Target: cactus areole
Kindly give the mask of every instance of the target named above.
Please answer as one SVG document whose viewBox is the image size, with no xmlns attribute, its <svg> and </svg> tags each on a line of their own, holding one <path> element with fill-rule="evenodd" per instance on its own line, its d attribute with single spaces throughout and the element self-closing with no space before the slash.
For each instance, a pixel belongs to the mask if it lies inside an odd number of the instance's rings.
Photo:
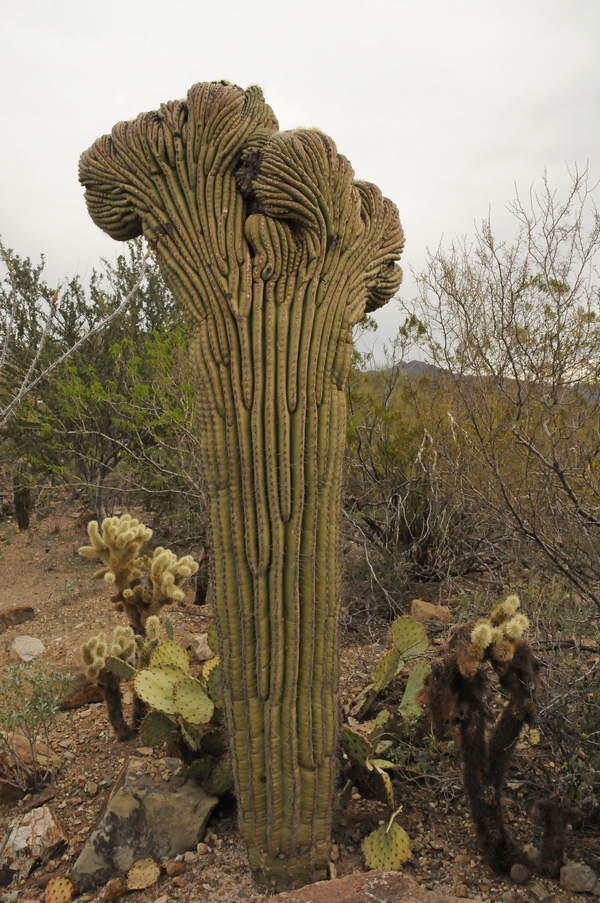
<svg viewBox="0 0 600 903">
<path fill-rule="evenodd" d="M 355 180 L 352 167 L 330 138 L 314 128 L 282 132 L 260 89 L 220 82 L 195 84 L 186 98 L 117 125 L 82 155 L 79 170 L 90 216 L 101 229 L 120 242 L 143 235 L 155 250 L 163 276 L 190 323 L 193 366 L 197 375 L 203 469 L 209 486 L 217 616 L 223 669 L 223 694 L 242 832 L 258 882 L 285 887 L 325 878 L 332 822 L 338 733 L 338 622 L 340 585 L 339 524 L 346 421 L 345 387 L 352 354 L 352 326 L 393 297 L 403 277 L 397 262 L 404 242 L 396 207 L 372 184 Z"/>
</svg>

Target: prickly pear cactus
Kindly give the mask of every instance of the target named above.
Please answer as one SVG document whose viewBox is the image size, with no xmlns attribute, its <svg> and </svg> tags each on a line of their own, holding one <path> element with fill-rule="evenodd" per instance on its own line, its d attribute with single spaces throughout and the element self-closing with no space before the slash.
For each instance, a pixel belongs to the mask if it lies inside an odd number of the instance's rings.
<svg viewBox="0 0 600 903">
<path fill-rule="evenodd" d="M 392 648 L 382 655 L 376 665 L 372 675 L 373 689 L 375 693 L 379 693 L 390 684 L 393 679 L 402 671 L 404 664 L 399 652 L 396 648 Z"/>
<path fill-rule="evenodd" d="M 156 883 L 160 876 L 160 867 L 151 857 L 145 859 L 136 861 L 131 867 L 127 874 L 127 886 L 129 890 L 138 890 L 145 889 Z"/>
<path fill-rule="evenodd" d="M 215 593 L 223 683 L 223 707 L 231 740 L 240 825 L 252 867 L 261 882 L 295 887 L 326 876 L 336 778 L 339 592 L 340 588 L 339 529 L 346 414 L 345 387 L 351 362 L 353 325 L 394 296 L 402 277 L 396 262 L 404 243 L 396 208 L 370 183 L 355 181 L 352 167 L 330 138 L 313 128 L 279 133 L 276 117 L 257 86 L 245 90 L 225 82 L 193 85 L 186 100 L 171 102 L 128 123 L 119 123 L 80 157 L 80 176 L 91 218 L 119 242 L 143 234 L 156 254 L 161 271 L 190 323 L 192 360 L 197 375 L 201 454 L 210 496 Z"/>
<path fill-rule="evenodd" d="M 233 777 L 232 764 L 230 756 L 226 754 L 218 761 L 206 779 L 203 783 L 204 788 L 208 794 L 218 796 L 222 795 L 232 788 L 233 784 Z"/>
<path fill-rule="evenodd" d="M 173 688 L 173 700 L 177 712 L 184 720 L 193 725 L 208 723 L 214 714 L 214 704 L 204 690 L 201 683 L 196 679 L 187 677 L 176 682 Z"/>
<path fill-rule="evenodd" d="M 177 709 L 173 697 L 173 688 L 175 683 L 187 676 L 185 672 L 172 665 L 164 665 L 160 667 L 144 669 L 137 674 L 134 681 L 134 689 L 137 696 L 153 709 L 168 715 L 177 715 Z"/>
<path fill-rule="evenodd" d="M 412 657 L 419 655 L 426 651 L 428 644 L 427 636 L 422 625 L 410 616 L 402 616 L 394 621 L 391 628 L 391 635 L 393 644 L 400 656 L 406 659 Z"/>
<path fill-rule="evenodd" d="M 159 645 L 151 657 L 150 662 L 150 668 L 160 667 L 164 665 L 170 665 L 175 667 L 187 674 L 189 670 L 189 662 L 186 650 L 176 640 L 167 640 Z"/>
<path fill-rule="evenodd" d="M 140 738 L 144 746 L 152 747 L 162 742 L 166 737 L 169 734 L 177 728 L 176 722 L 165 714 L 157 711 L 153 711 L 147 713 L 142 722 L 140 728 Z"/>
<path fill-rule="evenodd" d="M 133 679 L 137 673 L 135 668 L 127 662 L 119 658 L 112 656 L 108 656 L 105 661 L 105 667 L 116 676 L 124 680 L 128 681 Z"/>
<path fill-rule="evenodd" d="M 365 765 L 368 758 L 374 754 L 374 749 L 370 741 L 364 735 L 353 730 L 347 726 L 343 727 L 341 740 L 343 749 L 351 759 L 360 765 Z"/>
<path fill-rule="evenodd" d="M 366 865 L 371 869 L 397 870 L 405 862 L 411 858 L 411 849 L 410 840 L 403 828 L 393 822 L 386 827 L 385 824 L 369 835 L 363 840 L 362 847 Z"/>
<path fill-rule="evenodd" d="M 45 903 L 71 903 L 74 891 L 74 886 L 71 880 L 63 875 L 52 877 L 46 886 L 45 893 Z"/>
<path fill-rule="evenodd" d="M 418 718 L 423 714 L 423 709 L 417 699 L 424 687 L 426 677 L 431 671 L 431 667 L 427 661 L 421 661 L 416 663 L 411 670 L 399 708 L 399 713 L 406 719 L 413 719 Z"/>
</svg>

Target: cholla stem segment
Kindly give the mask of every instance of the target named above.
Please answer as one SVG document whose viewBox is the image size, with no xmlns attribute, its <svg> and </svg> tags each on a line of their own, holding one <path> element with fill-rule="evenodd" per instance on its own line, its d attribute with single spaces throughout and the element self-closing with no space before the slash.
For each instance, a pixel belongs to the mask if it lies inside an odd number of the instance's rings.
<svg viewBox="0 0 600 903">
<path fill-rule="evenodd" d="M 243 835 L 259 881 L 291 886 L 324 877 L 330 844 L 337 730 L 339 563 L 339 515 L 346 418 L 344 389 L 350 364 L 352 327 L 368 312 L 384 304 L 398 290 L 403 237 L 396 209 L 372 184 L 355 182 L 352 168 L 328 137 L 316 130 L 281 131 L 259 88 L 243 89 L 221 82 L 192 86 L 185 101 L 171 102 L 130 122 L 118 124 L 81 156 L 80 174 L 90 215 L 103 230 L 119 241 L 143 234 L 155 251 L 164 277 L 187 317 L 192 333 L 192 361 L 197 374 L 203 462 L 210 493 L 216 600 L 224 683 L 224 700 Z"/>
</svg>

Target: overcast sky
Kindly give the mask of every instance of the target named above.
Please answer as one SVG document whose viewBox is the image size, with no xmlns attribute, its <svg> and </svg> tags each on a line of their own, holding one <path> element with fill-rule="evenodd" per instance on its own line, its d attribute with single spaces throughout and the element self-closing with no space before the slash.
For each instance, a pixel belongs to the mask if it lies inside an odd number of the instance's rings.
<svg viewBox="0 0 600 903">
<path fill-rule="evenodd" d="M 505 207 L 517 188 L 525 193 L 546 167 L 551 181 L 564 184 L 567 165 L 589 166 L 592 178 L 600 179 L 600 0 L 300 0 L 101 0 L 3 0 L 1 33 L 2 137 L 0 144 L 0 237 L 20 255 L 46 255 L 49 282 L 79 273 L 85 281 L 102 257 L 114 258 L 123 247 L 104 236 L 88 217 L 76 173 L 79 154 L 117 122 L 184 95 L 192 83 L 225 78 L 244 87 L 260 84 L 282 127 L 317 126 L 334 138 L 340 151 L 350 159 L 358 177 L 375 182 L 398 206 L 407 238 L 403 267 L 422 267 L 426 249 L 468 233 L 490 211 L 500 230 L 509 228 Z M 378 315 L 384 335 L 392 334 L 401 320 L 399 310 L 392 304 Z M 405 298 L 412 294 L 411 280 L 405 279 Z"/>
</svg>

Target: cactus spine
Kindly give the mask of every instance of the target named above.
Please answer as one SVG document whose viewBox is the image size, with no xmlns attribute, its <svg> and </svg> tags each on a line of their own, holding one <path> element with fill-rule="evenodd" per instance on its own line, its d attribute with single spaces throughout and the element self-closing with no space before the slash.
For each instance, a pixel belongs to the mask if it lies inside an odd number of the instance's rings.
<svg viewBox="0 0 600 903">
<path fill-rule="evenodd" d="M 225 82 L 193 85 L 185 101 L 171 102 L 128 123 L 119 123 L 82 155 L 79 171 L 91 217 L 103 230 L 119 241 L 143 234 L 155 251 L 166 281 L 187 316 L 192 334 L 192 358 L 197 374 L 203 463 L 210 493 L 216 604 L 223 672 L 223 695 L 243 835 L 258 881 L 294 887 L 324 876 L 330 840 L 336 767 L 339 561 L 339 514 L 346 417 L 344 389 L 350 364 L 352 325 L 393 296 L 402 278 L 397 263 L 404 241 L 396 208 L 371 184 L 354 181 L 353 169 L 328 137 L 314 129 L 279 133 L 276 118 L 256 86 L 245 91 Z"/>
</svg>

